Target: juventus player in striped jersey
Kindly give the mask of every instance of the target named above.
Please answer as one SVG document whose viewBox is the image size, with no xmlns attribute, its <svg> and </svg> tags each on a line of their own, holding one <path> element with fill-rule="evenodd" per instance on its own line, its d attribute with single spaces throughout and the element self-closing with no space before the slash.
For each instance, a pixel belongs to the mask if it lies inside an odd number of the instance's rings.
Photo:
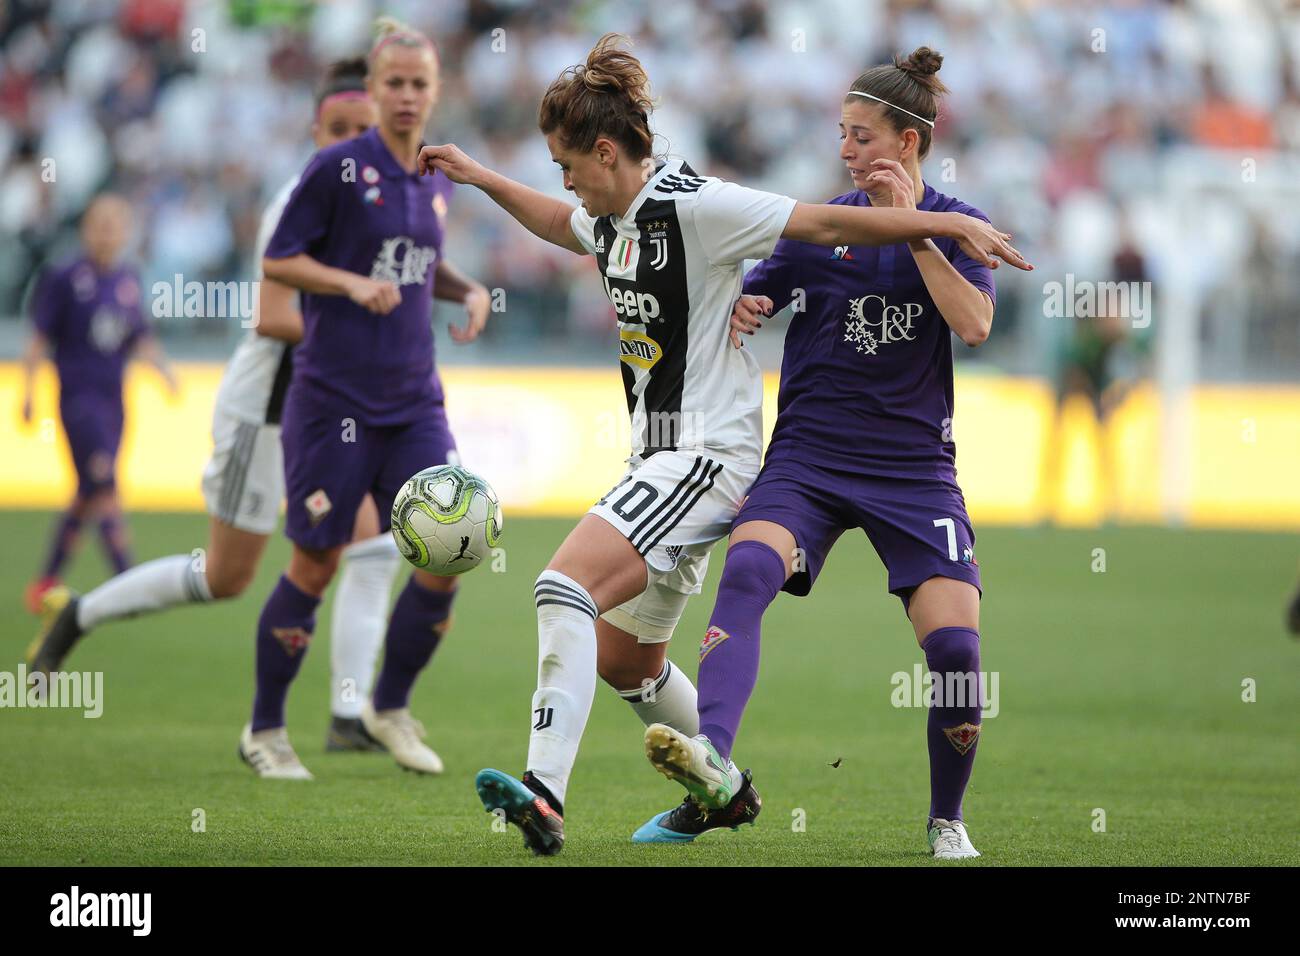
<svg viewBox="0 0 1300 956">
<path fill-rule="evenodd" d="M 201 481 L 210 521 L 209 541 L 202 562 L 189 553 L 155 559 L 115 577 L 79 598 L 64 588 L 49 594 L 44 602 L 45 625 L 32 658 L 33 668 L 56 670 L 76 640 L 101 624 L 174 606 L 238 597 L 253 579 L 270 534 L 274 531 L 285 492 L 279 422 L 291 370 L 292 345 L 303 337 L 296 289 L 260 278 L 257 328 L 249 331 L 228 363 L 217 393 L 212 426 L 214 449 Z M 383 750 L 361 725 L 360 710 L 372 683 L 374 662 L 383 635 L 391 584 L 401 562 L 391 535 L 379 535 L 378 514 L 368 497 L 357 515 L 353 544 L 344 551 L 344 567 L 333 612 L 331 706 L 333 717 L 326 745 L 328 750 Z M 312 134 L 317 149 L 356 137 L 374 125 L 377 110 L 365 91 L 366 61 L 360 57 L 332 63 L 317 94 Z M 263 251 L 298 180 L 296 175 L 281 187 L 262 215 L 254 256 L 259 271 Z"/>
<path fill-rule="evenodd" d="M 519 826 L 531 851 L 552 855 L 563 847 L 563 801 L 599 674 L 628 700 L 643 720 L 696 734 L 695 688 L 666 658 L 666 646 L 689 595 L 700 591 L 710 547 L 726 533 L 760 464 L 762 383 L 759 369 L 749 353 L 728 348 L 730 309 L 741 290 L 744 259 L 768 257 L 782 236 L 825 245 L 881 245 L 938 236 L 952 238 L 981 262 L 1023 263 L 1006 236 L 986 223 L 958 214 L 814 205 L 701 176 L 680 160 L 655 161 L 647 117 L 652 105 L 646 72 L 617 35 L 606 35 L 582 64 L 565 70 L 545 93 L 538 123 L 567 188 L 582 201 L 579 209 L 489 171 L 453 145 L 424 147 L 420 166 L 481 189 L 534 234 L 580 255 L 593 255 L 618 318 L 623 379 L 633 435 L 628 474 L 576 526 L 535 583 L 539 644 L 538 687 L 533 699 L 527 771 L 520 780 L 496 770 L 482 770 L 475 783 L 485 807 Z M 735 795 L 757 813 L 758 797 L 746 783 Z"/>
</svg>

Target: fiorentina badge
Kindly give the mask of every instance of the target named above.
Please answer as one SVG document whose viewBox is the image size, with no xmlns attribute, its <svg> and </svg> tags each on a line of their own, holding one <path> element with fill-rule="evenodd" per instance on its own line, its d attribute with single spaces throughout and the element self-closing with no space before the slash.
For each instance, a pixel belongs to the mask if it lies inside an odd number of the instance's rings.
<svg viewBox="0 0 1300 956">
<path fill-rule="evenodd" d="M 284 650 L 290 657 L 294 657 L 310 644 L 312 634 L 300 627 L 293 627 L 289 628 L 271 628 L 273 637 L 280 643 Z"/>
<path fill-rule="evenodd" d="M 323 488 L 315 491 L 304 500 L 304 505 L 309 512 L 311 523 L 313 527 L 319 524 L 332 508 L 332 504 Z"/>
<path fill-rule="evenodd" d="M 964 755 L 977 743 L 980 732 L 980 725 L 972 724 L 967 722 L 951 728 L 944 728 L 943 732 L 949 741 L 960 755 Z"/>
<path fill-rule="evenodd" d="M 721 629 L 710 625 L 700 647 L 700 661 L 703 661 L 706 656 L 717 646 L 724 641 L 729 638 L 729 634 Z"/>
</svg>

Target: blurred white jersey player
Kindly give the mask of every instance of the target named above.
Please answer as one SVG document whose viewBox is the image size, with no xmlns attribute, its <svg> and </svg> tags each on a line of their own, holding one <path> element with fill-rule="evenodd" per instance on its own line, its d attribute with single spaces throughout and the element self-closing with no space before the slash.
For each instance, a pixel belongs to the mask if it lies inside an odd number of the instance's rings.
<svg viewBox="0 0 1300 956">
<path fill-rule="evenodd" d="M 277 192 L 261 218 L 254 259 L 259 288 L 257 321 L 237 347 L 219 385 L 212 421 L 213 452 L 201 479 L 211 526 L 207 549 L 156 559 L 139 565 L 79 597 L 62 588 L 49 592 L 43 607 L 44 625 L 31 654 L 32 668 L 56 671 L 76 640 L 103 623 L 175 606 L 236 597 L 252 582 L 269 537 L 276 527 L 285 490 L 279 421 L 292 366 L 293 343 L 302 337 L 296 291 L 261 277 L 262 253 L 298 180 L 296 176 Z M 328 750 L 383 750 L 361 724 L 361 712 L 373 682 L 375 658 L 383 638 L 391 586 L 401 560 L 390 534 L 381 534 L 373 502 L 367 497 L 358 515 L 353 543 L 345 550 L 332 621 L 331 727 L 325 744 Z M 333 63 L 319 93 L 312 138 L 318 148 L 358 136 L 374 124 L 377 113 L 365 90 L 366 60 L 358 58 Z M 262 776 L 306 777 L 306 773 L 289 748 L 270 748 Z"/>
</svg>

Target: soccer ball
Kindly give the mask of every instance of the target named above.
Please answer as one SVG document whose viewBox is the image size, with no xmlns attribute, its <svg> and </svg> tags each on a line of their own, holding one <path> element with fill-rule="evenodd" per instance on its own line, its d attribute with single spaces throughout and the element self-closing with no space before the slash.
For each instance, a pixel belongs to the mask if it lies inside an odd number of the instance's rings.
<svg viewBox="0 0 1300 956">
<path fill-rule="evenodd" d="M 391 517 L 391 531 L 401 553 L 415 567 L 440 576 L 461 574 L 478 566 L 497 544 L 502 530 L 502 512 L 496 493 L 484 479 L 457 465 L 438 465 L 424 470 L 411 477 L 396 494 Z"/>
</svg>

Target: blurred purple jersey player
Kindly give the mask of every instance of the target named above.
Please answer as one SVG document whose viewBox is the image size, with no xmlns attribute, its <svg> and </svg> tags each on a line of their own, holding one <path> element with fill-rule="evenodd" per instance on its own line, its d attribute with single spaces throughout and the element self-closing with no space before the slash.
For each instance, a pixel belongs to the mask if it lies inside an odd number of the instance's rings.
<svg viewBox="0 0 1300 956">
<path fill-rule="evenodd" d="M 260 219 L 255 244 L 257 306 L 255 328 L 247 330 L 224 370 L 212 413 L 213 451 L 203 471 L 201 485 L 209 519 L 204 561 L 196 563 L 190 551 L 153 558 L 79 596 L 66 587 L 47 591 L 42 600 L 42 626 L 28 656 L 28 673 L 59 671 L 74 645 L 107 624 L 182 606 L 235 599 L 253 582 L 270 536 L 278 524 L 285 488 L 279 423 L 292 365 L 292 350 L 303 334 L 298 291 L 261 275 L 262 254 L 300 177 L 296 174 L 273 194 Z M 331 721 L 325 748 L 330 751 L 372 751 L 382 749 L 365 731 L 361 721 L 362 701 L 368 699 L 377 657 L 387 623 L 391 585 L 402 559 L 390 534 L 380 534 L 377 510 L 368 495 L 356 518 L 353 542 L 344 550 L 333 609 L 331 650 Z M 311 136 L 317 149 L 359 136 L 375 124 L 378 113 L 364 86 L 369 67 L 363 55 L 332 62 L 317 90 Z"/>
<path fill-rule="evenodd" d="M 379 124 L 361 136 L 320 150 L 306 167 L 268 244 L 263 262 L 266 276 L 302 291 L 303 339 L 294 354 L 293 371 L 281 421 L 287 505 L 286 533 L 294 545 L 289 566 L 266 602 L 257 627 L 255 697 L 251 721 L 241 736 L 240 753 L 261 777 L 311 778 L 291 749 L 285 729 L 285 699 L 312 637 L 316 608 L 337 567 L 364 496 L 371 493 L 386 531 L 395 493 L 413 473 L 456 458 L 434 363 L 431 297 L 463 302 L 470 314 L 466 328 L 451 330 L 456 341 L 473 340 L 486 320 L 489 299 L 485 288 L 461 275 L 443 259 L 444 221 L 451 184 L 445 177 L 423 178 L 414 171 L 421 133 L 436 100 L 439 64 L 430 40 L 408 27 L 388 19 L 379 21 L 380 37 L 369 54 L 368 92 L 379 110 Z M 425 732 L 407 709 L 410 690 L 448 627 L 456 580 L 416 571 L 398 598 L 388 625 L 383 667 L 361 715 L 364 726 L 406 768 L 428 773 L 441 772 L 441 761 L 421 740 Z"/>
<path fill-rule="evenodd" d="M 888 569 L 889 590 L 900 598 L 939 685 L 973 690 L 940 698 L 930 710 L 928 729 L 932 797 L 927 828 L 931 851 L 938 858 L 977 856 L 962 824 L 962 799 L 974 760 L 982 716 L 978 694 L 980 581 L 973 531 L 954 472 L 952 332 L 972 347 L 986 340 L 993 316 L 994 290 L 991 270 L 944 238 L 891 246 L 826 248 L 786 239 L 747 276 L 733 316 L 733 343 L 760 324 L 756 315 L 786 307 L 802 289 L 805 309 L 795 314 L 786 338 L 776 426 L 762 469 L 735 521 L 714 610 L 700 651 L 699 700 L 700 735 L 692 739 L 663 727 L 647 730 L 647 753 L 658 768 L 687 787 L 697 808 L 662 813 L 638 832 L 638 840 L 680 842 L 699 829 L 699 812 L 725 814 L 731 787 L 725 772 L 743 711 L 758 676 L 760 618 L 781 590 L 807 596 L 834 542 L 845 530 L 863 529 Z M 986 218 L 979 210 L 935 191 L 920 179 L 919 161 L 928 151 L 942 86 L 935 75 L 942 57 L 923 47 L 905 60 L 863 72 L 844 99 L 841 121 L 841 152 L 856 189 L 830 201 L 833 205 L 892 206 Z"/>
<path fill-rule="evenodd" d="M 60 384 L 59 409 L 78 482 L 74 499 L 56 525 L 50 549 L 37 581 L 28 588 L 27 602 L 32 613 L 39 611 L 41 596 L 58 583 L 60 572 L 76 544 L 83 522 L 97 519 L 105 552 L 115 572 L 120 573 L 132 564 L 115 486 L 116 461 L 124 423 L 123 384 L 125 366 L 136 355 L 157 366 L 174 393 L 176 383 L 148 327 L 141 304 L 141 285 L 135 268 L 120 261 L 130 239 L 131 210 L 124 198 L 104 193 L 89 204 L 81 224 L 82 253 L 71 261 L 49 269 L 38 281 L 32 300 L 34 332 L 25 356 L 24 421 L 32 421 L 32 394 L 35 369 L 51 349 Z"/>
</svg>

